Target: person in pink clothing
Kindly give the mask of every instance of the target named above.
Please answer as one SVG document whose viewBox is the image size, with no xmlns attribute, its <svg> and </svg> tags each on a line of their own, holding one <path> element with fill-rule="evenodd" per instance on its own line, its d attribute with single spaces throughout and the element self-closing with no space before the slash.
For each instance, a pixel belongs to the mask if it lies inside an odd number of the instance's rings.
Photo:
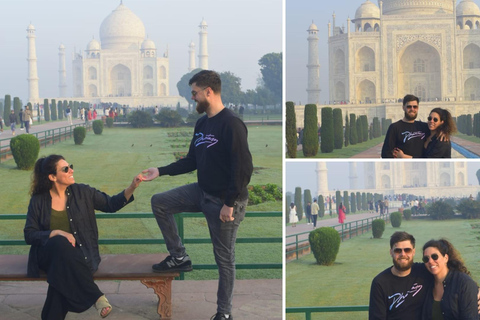
<svg viewBox="0 0 480 320">
<path fill-rule="evenodd" d="M 341 201 L 338 208 L 338 219 L 339 223 L 343 224 L 346 218 L 345 210 L 347 210 Z"/>
</svg>

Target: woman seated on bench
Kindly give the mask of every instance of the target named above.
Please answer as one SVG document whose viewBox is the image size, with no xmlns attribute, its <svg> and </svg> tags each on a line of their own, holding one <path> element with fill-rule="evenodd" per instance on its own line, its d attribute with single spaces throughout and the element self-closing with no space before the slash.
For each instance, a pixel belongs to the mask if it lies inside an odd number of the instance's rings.
<svg viewBox="0 0 480 320">
<path fill-rule="evenodd" d="M 49 285 L 46 299 L 42 312 L 41 318 L 45 320 L 58 319 L 64 319 L 69 311 L 78 313 L 87 310 L 94 304 L 103 319 L 111 312 L 112 308 L 105 296 L 94 282 L 93 274 L 98 268 L 100 261 L 98 245 L 98 232 L 94 209 L 106 212 L 116 212 L 135 199 L 132 194 L 142 181 L 140 175 L 135 176 L 131 184 L 123 191 L 112 197 L 87 185 L 81 184 L 76 184 L 73 175 L 73 165 L 69 165 L 61 155 L 51 155 L 37 160 L 33 174 L 31 188 L 31 198 L 28 210 L 24 233 L 26 243 L 31 245 L 28 264 L 28 277 L 40 277 L 40 269 L 46 272 Z"/>
</svg>

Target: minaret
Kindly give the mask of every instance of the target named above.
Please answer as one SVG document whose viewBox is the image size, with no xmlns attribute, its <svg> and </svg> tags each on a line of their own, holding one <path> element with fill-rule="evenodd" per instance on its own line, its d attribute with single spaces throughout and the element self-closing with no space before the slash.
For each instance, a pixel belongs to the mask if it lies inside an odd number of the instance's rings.
<svg viewBox="0 0 480 320">
<path fill-rule="evenodd" d="M 193 71 L 196 67 L 195 62 L 195 45 L 193 41 L 192 41 L 189 46 L 189 66 L 188 70 L 189 72 Z"/>
<path fill-rule="evenodd" d="M 204 70 L 208 70 L 208 55 L 207 36 L 208 33 L 207 30 L 208 25 L 203 18 L 199 26 L 200 30 L 199 35 L 199 56 L 198 54 L 199 62 L 199 68 L 203 69 Z"/>
<path fill-rule="evenodd" d="M 317 167 L 316 171 L 317 175 L 317 193 L 315 197 L 319 195 L 328 195 L 328 179 L 326 162 L 320 161 L 318 162 L 317 163 Z"/>
<path fill-rule="evenodd" d="M 349 165 L 349 175 L 350 189 L 354 190 L 358 189 L 358 183 L 357 166 L 356 162 L 350 162 Z"/>
<path fill-rule="evenodd" d="M 312 21 L 312 23 L 307 31 L 309 35 L 307 39 L 308 41 L 308 62 L 307 66 L 308 72 L 308 77 L 307 92 L 308 94 L 307 103 L 312 104 L 320 104 L 320 69 L 318 49 L 318 29 L 316 25 Z"/>
<path fill-rule="evenodd" d="M 65 51 L 65 47 L 62 43 L 59 48 L 59 97 L 65 97 L 67 96 L 66 91 L 67 87 L 66 74 Z"/>
<path fill-rule="evenodd" d="M 37 63 L 35 43 L 35 27 L 31 24 L 27 27 L 28 51 L 28 59 L 27 57 L 28 65 L 28 76 L 27 81 L 28 79 L 29 94 L 28 101 L 33 104 L 39 102 L 39 92 L 37 67 Z"/>
</svg>

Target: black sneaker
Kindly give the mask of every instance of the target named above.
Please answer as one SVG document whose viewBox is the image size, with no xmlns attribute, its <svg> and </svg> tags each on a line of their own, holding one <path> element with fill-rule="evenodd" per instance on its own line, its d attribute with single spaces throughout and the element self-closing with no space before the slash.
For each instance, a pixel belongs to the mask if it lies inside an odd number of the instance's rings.
<svg viewBox="0 0 480 320">
<path fill-rule="evenodd" d="M 212 316 L 210 320 L 233 320 L 233 316 L 229 314 L 227 319 L 227 315 L 226 315 L 222 313 L 217 313 L 216 315 Z"/>
<path fill-rule="evenodd" d="M 183 259 L 182 260 L 169 256 L 161 262 L 152 266 L 153 271 L 156 272 L 160 273 L 175 272 L 188 272 L 193 270 L 191 261 L 188 255 L 185 255 Z"/>
</svg>

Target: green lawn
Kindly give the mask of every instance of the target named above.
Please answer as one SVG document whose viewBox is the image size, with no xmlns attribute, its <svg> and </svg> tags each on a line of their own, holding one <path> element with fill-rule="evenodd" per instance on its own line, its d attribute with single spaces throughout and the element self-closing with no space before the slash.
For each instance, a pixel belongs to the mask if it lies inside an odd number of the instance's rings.
<svg viewBox="0 0 480 320">
<path fill-rule="evenodd" d="M 314 158 L 349 158 L 359 153 L 376 146 L 384 141 L 385 137 L 381 135 L 381 137 L 370 140 L 354 145 L 350 145 L 341 149 L 335 149 L 330 153 L 321 153 L 320 146 L 317 154 Z M 303 154 L 302 150 L 297 151 L 297 158 L 307 158 Z M 380 154 L 377 155 L 380 157 Z"/>
<path fill-rule="evenodd" d="M 56 153 L 64 156 L 68 162 L 74 164 L 76 182 L 88 184 L 109 194 L 115 194 L 127 187 L 135 175 L 143 169 L 165 165 L 175 161 L 173 151 L 187 151 L 188 147 L 176 147 L 189 141 L 193 132 L 192 128 L 163 129 L 159 128 L 140 129 L 122 128 L 105 128 L 102 135 L 95 135 L 91 132 L 87 132 L 87 137 L 81 146 L 74 145 L 73 139 L 40 150 L 40 156 Z M 250 184 L 260 184 L 273 183 L 281 186 L 282 182 L 282 126 L 249 126 L 249 142 L 254 164 L 254 172 Z M 31 171 L 23 171 L 16 169 L 14 159 L 0 163 L 1 198 L 0 209 L 1 214 L 26 213 L 29 200 L 28 194 L 31 176 Z M 100 238 L 160 238 L 161 234 L 154 219 L 135 219 L 115 220 L 99 220 Z M 167 176 L 161 177 L 151 182 L 143 182 L 135 193 L 135 201 L 124 208 L 119 212 L 151 212 L 150 199 L 153 194 L 196 181 L 196 173 L 191 173 L 173 177 Z M 280 244 L 237 244 L 237 263 L 281 263 L 283 253 Z M 238 237 L 282 237 L 282 218 L 250 218 L 241 223 Z M 101 247 L 101 253 L 140 252 L 166 252 L 165 245 L 136 245 L 126 246 L 112 245 Z M 208 229 L 204 219 L 193 218 L 185 222 L 185 235 L 189 238 L 209 238 Z M 214 263 L 211 245 L 200 244 L 186 247 L 194 263 Z M 0 232 L 2 239 L 23 239 L 23 229 L 24 221 L 1 221 Z M 261 270 L 245 271 L 238 272 L 238 278 L 281 278 L 281 270 Z M 281 200 L 248 207 L 246 211 L 281 211 L 282 205 Z M 201 270 L 187 275 L 188 279 L 202 279 L 215 278 L 216 271 Z M 27 253 L 28 246 L 1 246 L 0 254 L 17 253 Z M 168 133 L 178 133 L 178 137 L 169 137 Z M 185 133 L 188 137 L 182 137 L 180 133 Z"/>
<path fill-rule="evenodd" d="M 286 307 L 368 305 L 371 280 L 380 272 L 393 264 L 389 254 L 389 239 L 392 233 L 398 230 L 409 232 L 415 236 L 417 249 L 415 261 L 419 263 L 422 255 L 421 248 L 430 239 L 444 237 L 450 240 L 461 253 L 474 279 L 478 282 L 480 281 L 480 257 L 478 253 L 480 242 L 480 220 L 466 220 L 432 221 L 414 220 L 410 221 L 403 221 L 400 228 L 394 228 L 388 225 L 381 239 L 372 239 L 370 233 L 341 242 L 339 253 L 333 266 L 322 266 L 317 265 L 312 253 L 286 265 Z M 367 316 L 366 312 L 354 312 L 352 313 L 316 313 L 312 315 L 312 319 L 365 319 Z M 305 319 L 304 315 L 294 314 L 288 314 L 286 319 L 293 320 Z"/>
<path fill-rule="evenodd" d="M 465 140 L 477 143 L 480 143 L 480 138 L 477 137 L 472 135 L 473 136 L 469 136 L 465 134 L 458 132 L 453 136 L 455 137 L 462 138 L 460 139 L 465 139 Z"/>
</svg>

